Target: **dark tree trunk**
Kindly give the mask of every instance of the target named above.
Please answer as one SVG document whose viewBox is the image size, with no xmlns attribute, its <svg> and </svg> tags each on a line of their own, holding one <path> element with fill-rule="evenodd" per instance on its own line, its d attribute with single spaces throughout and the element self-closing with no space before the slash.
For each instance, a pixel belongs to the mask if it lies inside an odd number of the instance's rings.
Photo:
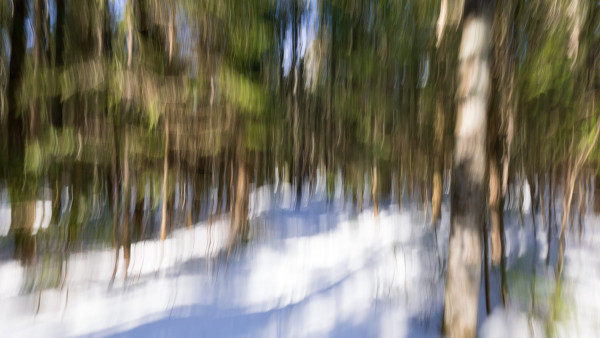
<svg viewBox="0 0 600 338">
<path fill-rule="evenodd" d="M 377 218 L 379 214 L 378 192 L 378 188 L 379 184 L 378 179 L 378 169 L 376 164 L 373 165 L 372 184 L 372 194 L 374 209 L 374 217 Z"/>
<path fill-rule="evenodd" d="M 30 180 L 26 180 L 24 171 L 25 159 L 25 149 L 23 129 L 23 121 L 18 104 L 18 92 L 21 86 L 23 74 L 23 63 L 25 59 L 26 45 L 25 29 L 24 25 L 28 10 L 27 0 L 14 0 L 13 5 L 13 22 L 10 36 L 11 42 L 10 64 L 7 91 L 8 114 L 7 118 L 8 136 L 8 149 L 10 149 L 10 156 L 8 166 L 8 180 L 11 203 L 11 220 L 10 231 L 15 237 L 15 256 L 20 257 L 23 263 L 30 263 L 35 255 L 35 239 L 32 234 L 33 223 L 35 218 L 35 188 Z"/>
<path fill-rule="evenodd" d="M 486 308 L 486 312 L 489 317 L 491 312 L 490 289 L 489 265 L 489 255 L 488 236 L 488 232 L 485 220 L 482 229 L 482 237 L 484 250 L 484 254 L 483 258 L 484 262 L 484 279 Z"/>
<path fill-rule="evenodd" d="M 64 58 L 65 14 L 66 13 L 65 0 L 56 0 L 56 21 L 55 36 L 56 50 L 54 68 L 60 70 L 63 66 L 64 62 Z M 59 89 L 59 96 L 52 98 L 52 115 L 51 119 L 52 125 L 56 128 L 62 126 L 63 122 L 62 102 L 60 95 L 60 87 Z"/>
<path fill-rule="evenodd" d="M 242 135 L 237 137 L 236 155 L 237 169 L 237 173 L 235 194 L 235 198 L 233 206 L 233 213 L 231 216 L 231 226 L 229 243 L 228 256 L 231 251 L 235 240 L 239 238 L 245 243 L 248 239 L 249 230 L 248 221 L 248 177 L 246 159 L 246 151 L 244 142 L 242 140 L 244 134 L 243 130 L 238 133 Z"/>
<path fill-rule="evenodd" d="M 593 190 L 594 188 L 593 197 L 594 201 L 593 210 L 595 214 L 600 214 L 600 175 L 596 174 L 594 177 L 594 181 Z"/>
<path fill-rule="evenodd" d="M 9 148 L 16 154 L 22 153 L 23 143 L 23 122 L 17 106 L 18 99 L 17 94 L 22 82 L 23 63 L 25 59 L 26 45 L 25 27 L 24 26 L 28 10 L 27 0 L 13 0 L 13 20 L 11 32 L 11 47 L 9 76 L 7 88 L 8 104 L 8 117 L 7 121 L 9 133 Z"/>
<path fill-rule="evenodd" d="M 11 231 L 14 235 L 15 242 L 14 253 L 14 258 L 19 259 L 23 265 L 28 265 L 34 262 L 36 254 L 36 237 L 32 234 L 34 223 L 36 216 L 36 200 L 26 200 L 28 201 L 16 202 L 11 202 Z"/>
</svg>

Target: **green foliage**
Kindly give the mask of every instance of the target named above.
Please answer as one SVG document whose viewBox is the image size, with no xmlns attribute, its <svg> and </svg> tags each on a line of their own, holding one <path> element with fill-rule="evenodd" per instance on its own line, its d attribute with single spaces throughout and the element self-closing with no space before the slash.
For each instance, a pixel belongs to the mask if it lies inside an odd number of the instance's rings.
<svg viewBox="0 0 600 338">
<path fill-rule="evenodd" d="M 265 105 L 267 101 L 266 94 L 261 86 L 255 83 L 243 75 L 231 69 L 226 68 L 226 66 L 223 66 L 219 75 L 220 88 L 226 101 L 234 105 L 240 113 L 247 113 L 253 115 L 259 114 L 265 109 Z"/>
<path fill-rule="evenodd" d="M 567 40 L 567 29 L 556 29 L 551 37 L 549 36 L 543 40 L 538 53 L 532 53 L 530 63 L 524 68 L 527 79 L 526 95 L 529 100 L 534 99 L 545 93 L 551 93 L 552 104 L 568 102 L 571 93 L 572 79 L 571 72 L 569 68 L 570 62 L 566 54 L 560 52 L 566 50 Z"/>
<path fill-rule="evenodd" d="M 263 123 L 249 122 L 246 131 L 246 144 L 248 149 L 259 151 L 266 148 L 267 143 L 267 137 L 269 133 L 265 124 Z"/>
<path fill-rule="evenodd" d="M 26 172 L 31 173 L 35 173 L 33 174 L 39 173 L 42 168 L 42 153 L 39 141 L 35 140 L 35 141 L 26 143 L 25 156 L 25 168 Z"/>
</svg>

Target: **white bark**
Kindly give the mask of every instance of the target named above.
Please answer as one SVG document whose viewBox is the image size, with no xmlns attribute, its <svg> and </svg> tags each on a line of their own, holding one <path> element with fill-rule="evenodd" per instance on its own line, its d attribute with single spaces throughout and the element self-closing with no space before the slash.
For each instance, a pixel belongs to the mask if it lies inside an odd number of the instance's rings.
<svg viewBox="0 0 600 338">
<path fill-rule="evenodd" d="M 490 88 L 490 78 L 491 18 L 481 9 L 468 13 L 465 20 L 459 54 L 459 64 L 458 113 L 455 132 L 455 143 L 452 185 L 451 228 L 445 298 L 443 332 L 450 337 L 472 337 L 476 336 L 479 291 L 481 274 L 481 235 L 480 230 L 484 220 L 486 149 L 486 135 L 488 103 Z"/>
</svg>

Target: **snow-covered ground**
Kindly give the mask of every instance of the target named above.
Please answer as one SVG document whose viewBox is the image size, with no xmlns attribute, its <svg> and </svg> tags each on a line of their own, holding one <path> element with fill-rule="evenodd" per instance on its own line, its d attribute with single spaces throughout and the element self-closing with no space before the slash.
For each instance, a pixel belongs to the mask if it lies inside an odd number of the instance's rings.
<svg viewBox="0 0 600 338">
<path fill-rule="evenodd" d="M 226 260 L 228 221 L 222 218 L 211 225 L 200 223 L 189 229 L 176 230 L 165 242 L 147 241 L 132 245 L 131 261 L 126 282 L 120 265 L 114 285 L 109 288 L 115 257 L 114 250 L 93 251 L 69 255 L 66 281 L 58 288 L 29 292 L 21 291 L 28 272 L 17 261 L 0 262 L 0 325 L 3 337 L 87 336 L 313 337 L 427 337 L 440 335 L 449 224 L 449 204 L 444 202 L 441 223 L 436 231 L 425 218 L 424 212 L 405 202 L 404 212 L 399 214 L 395 203 L 381 206 L 379 218 L 374 220 L 372 209 L 367 208 L 359 215 L 338 197 L 331 204 L 318 195 L 305 202 L 299 211 L 292 209 L 290 186 L 260 187 L 251 197 L 251 236 L 249 244 L 238 246 Z M 543 320 L 553 291 L 553 265 L 545 269 L 546 236 L 538 219 L 537 239 L 533 234 L 530 215 L 526 215 L 524 225 L 520 226 L 518 213 L 508 211 L 507 220 L 507 235 L 509 291 L 511 296 L 509 311 L 501 311 L 497 270 L 491 270 L 493 314 L 486 318 L 482 286 L 480 308 L 480 334 L 487 337 L 513 337 L 544 336 L 549 329 Z M 588 215 L 582 245 L 576 245 L 576 234 L 569 234 L 563 295 L 565 305 L 555 332 L 565 336 L 581 336 L 600 332 L 600 296 L 595 287 L 600 286 L 600 259 L 596 252 L 600 245 L 594 231 L 599 219 Z M 535 290 L 535 316 L 531 316 L 531 290 Z"/>
</svg>

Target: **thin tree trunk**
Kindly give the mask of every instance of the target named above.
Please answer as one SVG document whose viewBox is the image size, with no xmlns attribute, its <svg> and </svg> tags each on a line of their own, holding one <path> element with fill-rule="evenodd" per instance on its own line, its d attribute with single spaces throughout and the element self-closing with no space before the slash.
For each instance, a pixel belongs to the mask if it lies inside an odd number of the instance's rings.
<svg viewBox="0 0 600 338">
<path fill-rule="evenodd" d="M 63 67 L 64 61 L 64 53 L 65 21 L 66 11 L 65 0 L 56 0 L 56 15 L 55 34 L 56 54 L 55 52 L 54 68 L 59 70 Z M 54 127 L 61 127 L 63 123 L 62 101 L 59 94 L 57 96 L 53 98 L 52 105 L 52 117 L 51 122 Z M 60 80 L 57 83 L 59 93 L 60 91 Z"/>
<path fill-rule="evenodd" d="M 33 58 L 33 64 L 34 68 L 33 73 L 34 80 L 36 83 L 39 75 L 39 70 L 43 66 L 45 59 L 45 49 L 46 41 L 44 31 L 44 11 L 45 3 L 40 0 L 34 0 L 33 23 L 34 29 Z M 37 85 L 34 85 L 33 90 L 33 97 L 30 101 L 31 108 L 29 126 L 29 139 L 33 141 L 37 140 L 40 130 L 41 109 L 42 101 L 40 98 L 42 94 L 37 92 Z"/>
<path fill-rule="evenodd" d="M 499 265 L 503 252 L 502 234 L 504 231 L 504 223 L 503 219 L 504 199 L 501 185 L 502 183 L 500 163 L 501 152 L 500 147 L 500 137 L 498 133 L 500 127 L 498 122 L 499 118 L 497 113 L 497 109 L 493 109 L 489 120 L 488 135 L 488 163 L 489 177 L 488 196 L 489 194 L 488 203 L 490 212 L 491 234 L 491 250 L 492 264 Z"/>
<path fill-rule="evenodd" d="M 162 194 L 162 207 L 160 235 L 161 241 L 164 241 L 166 238 L 167 216 L 167 208 L 168 190 L 167 192 L 168 184 L 168 164 L 169 142 L 169 121 L 168 116 L 165 116 L 165 146 L 164 150 L 163 171 Z"/>
<path fill-rule="evenodd" d="M 218 170 L 217 196 L 216 211 L 217 212 L 215 212 L 217 216 L 221 214 L 223 202 L 224 181 L 225 181 L 224 178 L 226 170 L 226 164 L 225 160 L 219 159 Z"/>
<path fill-rule="evenodd" d="M 10 39 L 11 45 L 9 76 L 7 87 L 8 105 L 8 117 L 7 121 L 9 133 L 9 149 L 14 153 L 24 147 L 22 138 L 23 126 L 23 122 L 17 106 L 18 99 L 17 92 L 21 85 L 23 72 L 23 64 L 25 59 L 26 45 L 25 27 L 24 26 L 28 8 L 26 0 L 13 0 L 13 19 Z"/>
<path fill-rule="evenodd" d="M 581 243 L 582 232 L 583 222 L 583 215 L 585 214 L 587 207 L 586 195 L 584 185 L 585 178 L 581 177 L 579 181 L 578 190 L 578 229 L 579 227 L 578 235 L 579 243 Z"/>
<path fill-rule="evenodd" d="M 230 214 L 231 215 L 233 209 L 234 201 L 233 191 L 234 169 L 234 163 L 233 156 L 231 153 L 228 160 L 229 164 L 229 182 L 227 185 L 227 205 L 226 209 Z"/>
<path fill-rule="evenodd" d="M 397 181 L 398 195 L 398 212 L 401 213 L 402 211 L 402 207 L 403 187 L 403 176 L 402 166 L 400 166 L 400 169 Z"/>
<path fill-rule="evenodd" d="M 553 212 L 554 206 L 555 173 L 556 169 L 552 166 L 549 179 L 549 190 L 548 213 L 548 217 L 547 240 L 547 245 L 548 249 L 546 259 L 546 267 L 548 267 L 550 263 L 551 252 L 551 248 L 552 230 L 554 218 Z"/>
<path fill-rule="evenodd" d="M 524 225 L 523 207 L 524 197 L 524 182 L 525 180 L 522 174 L 520 175 L 519 176 L 519 198 L 518 202 L 520 221 L 521 227 L 525 226 Z"/>
<path fill-rule="evenodd" d="M 443 98 L 441 93 L 438 93 L 436 99 L 436 111 L 434 127 L 433 164 L 432 200 L 432 223 L 437 224 L 437 223 L 441 216 L 441 208 L 443 184 L 443 153 L 444 143 L 443 145 L 444 129 Z"/>
<path fill-rule="evenodd" d="M 487 222 L 484 222 L 482 229 L 482 236 L 484 251 L 484 275 L 485 281 L 484 279 L 485 290 L 486 312 L 489 317 L 491 312 L 490 289 L 489 265 L 489 254 L 488 237 Z"/>
<path fill-rule="evenodd" d="M 125 132 L 124 157 L 123 162 L 123 179 L 124 201 L 122 237 L 121 244 L 123 248 L 124 267 L 123 268 L 124 280 L 127 281 L 127 275 L 130 262 L 131 247 L 130 224 L 131 189 L 130 183 L 131 179 L 129 160 L 129 154 L 130 142 L 129 138 L 130 134 L 129 127 L 126 127 Z"/>
<path fill-rule="evenodd" d="M 374 206 L 374 217 L 377 218 L 379 214 L 378 195 L 378 171 L 377 166 L 375 163 L 373 166 L 372 187 L 372 195 Z"/>
<path fill-rule="evenodd" d="M 364 192 L 363 194 L 364 184 L 364 177 L 361 170 L 359 168 L 358 181 L 357 189 L 358 201 L 358 207 L 359 213 L 362 213 L 363 209 L 363 198 Z"/>
<path fill-rule="evenodd" d="M 358 200 L 358 194 L 357 183 L 355 179 L 357 175 L 356 173 L 356 169 L 353 165 L 351 168 L 351 172 L 352 178 L 350 179 L 351 185 L 350 187 L 352 195 L 352 206 L 353 210 L 357 210 Z"/>
<path fill-rule="evenodd" d="M 427 219 L 428 211 L 429 196 L 428 195 L 428 188 L 427 175 L 426 174 L 425 178 L 422 178 L 421 183 L 421 193 L 424 216 L 425 221 Z"/>
<path fill-rule="evenodd" d="M 174 30 L 175 22 L 174 24 L 175 18 L 175 9 L 176 11 L 174 0 L 170 0 L 169 6 L 170 8 L 169 12 L 168 33 L 169 39 L 168 37 L 169 49 L 168 60 L 169 64 L 171 64 L 174 46 L 175 36 L 175 28 Z"/>
<path fill-rule="evenodd" d="M 600 214 L 600 175 L 596 173 L 593 180 L 594 181 L 593 188 L 593 212 L 596 214 Z"/>
<path fill-rule="evenodd" d="M 120 205 L 120 178 L 121 174 L 120 172 L 119 147 L 118 132 L 119 128 L 117 127 L 119 123 L 117 115 L 113 123 L 113 136 L 112 163 L 111 167 L 112 175 L 112 179 L 111 183 L 113 192 L 109 191 L 109 201 L 111 205 L 112 217 L 112 248 L 115 249 L 115 262 L 110 282 L 109 283 L 109 288 L 113 286 L 117 271 L 121 245 L 117 244 L 117 239 L 119 227 Z"/>
<path fill-rule="evenodd" d="M 537 245 L 537 227 L 535 219 L 536 214 L 532 211 L 532 223 L 534 234 L 532 262 L 532 277 L 530 290 L 531 294 L 531 316 L 534 317 L 536 312 L 535 310 L 536 304 L 535 306 L 536 293 L 535 289 L 536 281 L 536 264 L 538 260 Z"/>
<path fill-rule="evenodd" d="M 546 217 L 546 200 L 545 196 L 546 190 L 546 185 L 545 174 L 543 174 L 542 178 L 543 178 L 540 182 L 540 178 L 539 174 L 538 176 L 539 196 L 540 202 L 542 221 L 542 226 L 545 231 L 547 222 Z"/>
<path fill-rule="evenodd" d="M 145 196 L 140 199 L 139 193 L 139 189 L 136 193 L 136 200 L 134 209 L 133 224 L 133 232 L 132 239 L 134 236 L 136 240 L 141 240 L 143 237 L 144 221 L 143 223 L 144 215 L 144 206 Z M 138 177 L 137 188 L 142 190 L 143 186 L 140 188 L 139 179 Z"/>
</svg>

